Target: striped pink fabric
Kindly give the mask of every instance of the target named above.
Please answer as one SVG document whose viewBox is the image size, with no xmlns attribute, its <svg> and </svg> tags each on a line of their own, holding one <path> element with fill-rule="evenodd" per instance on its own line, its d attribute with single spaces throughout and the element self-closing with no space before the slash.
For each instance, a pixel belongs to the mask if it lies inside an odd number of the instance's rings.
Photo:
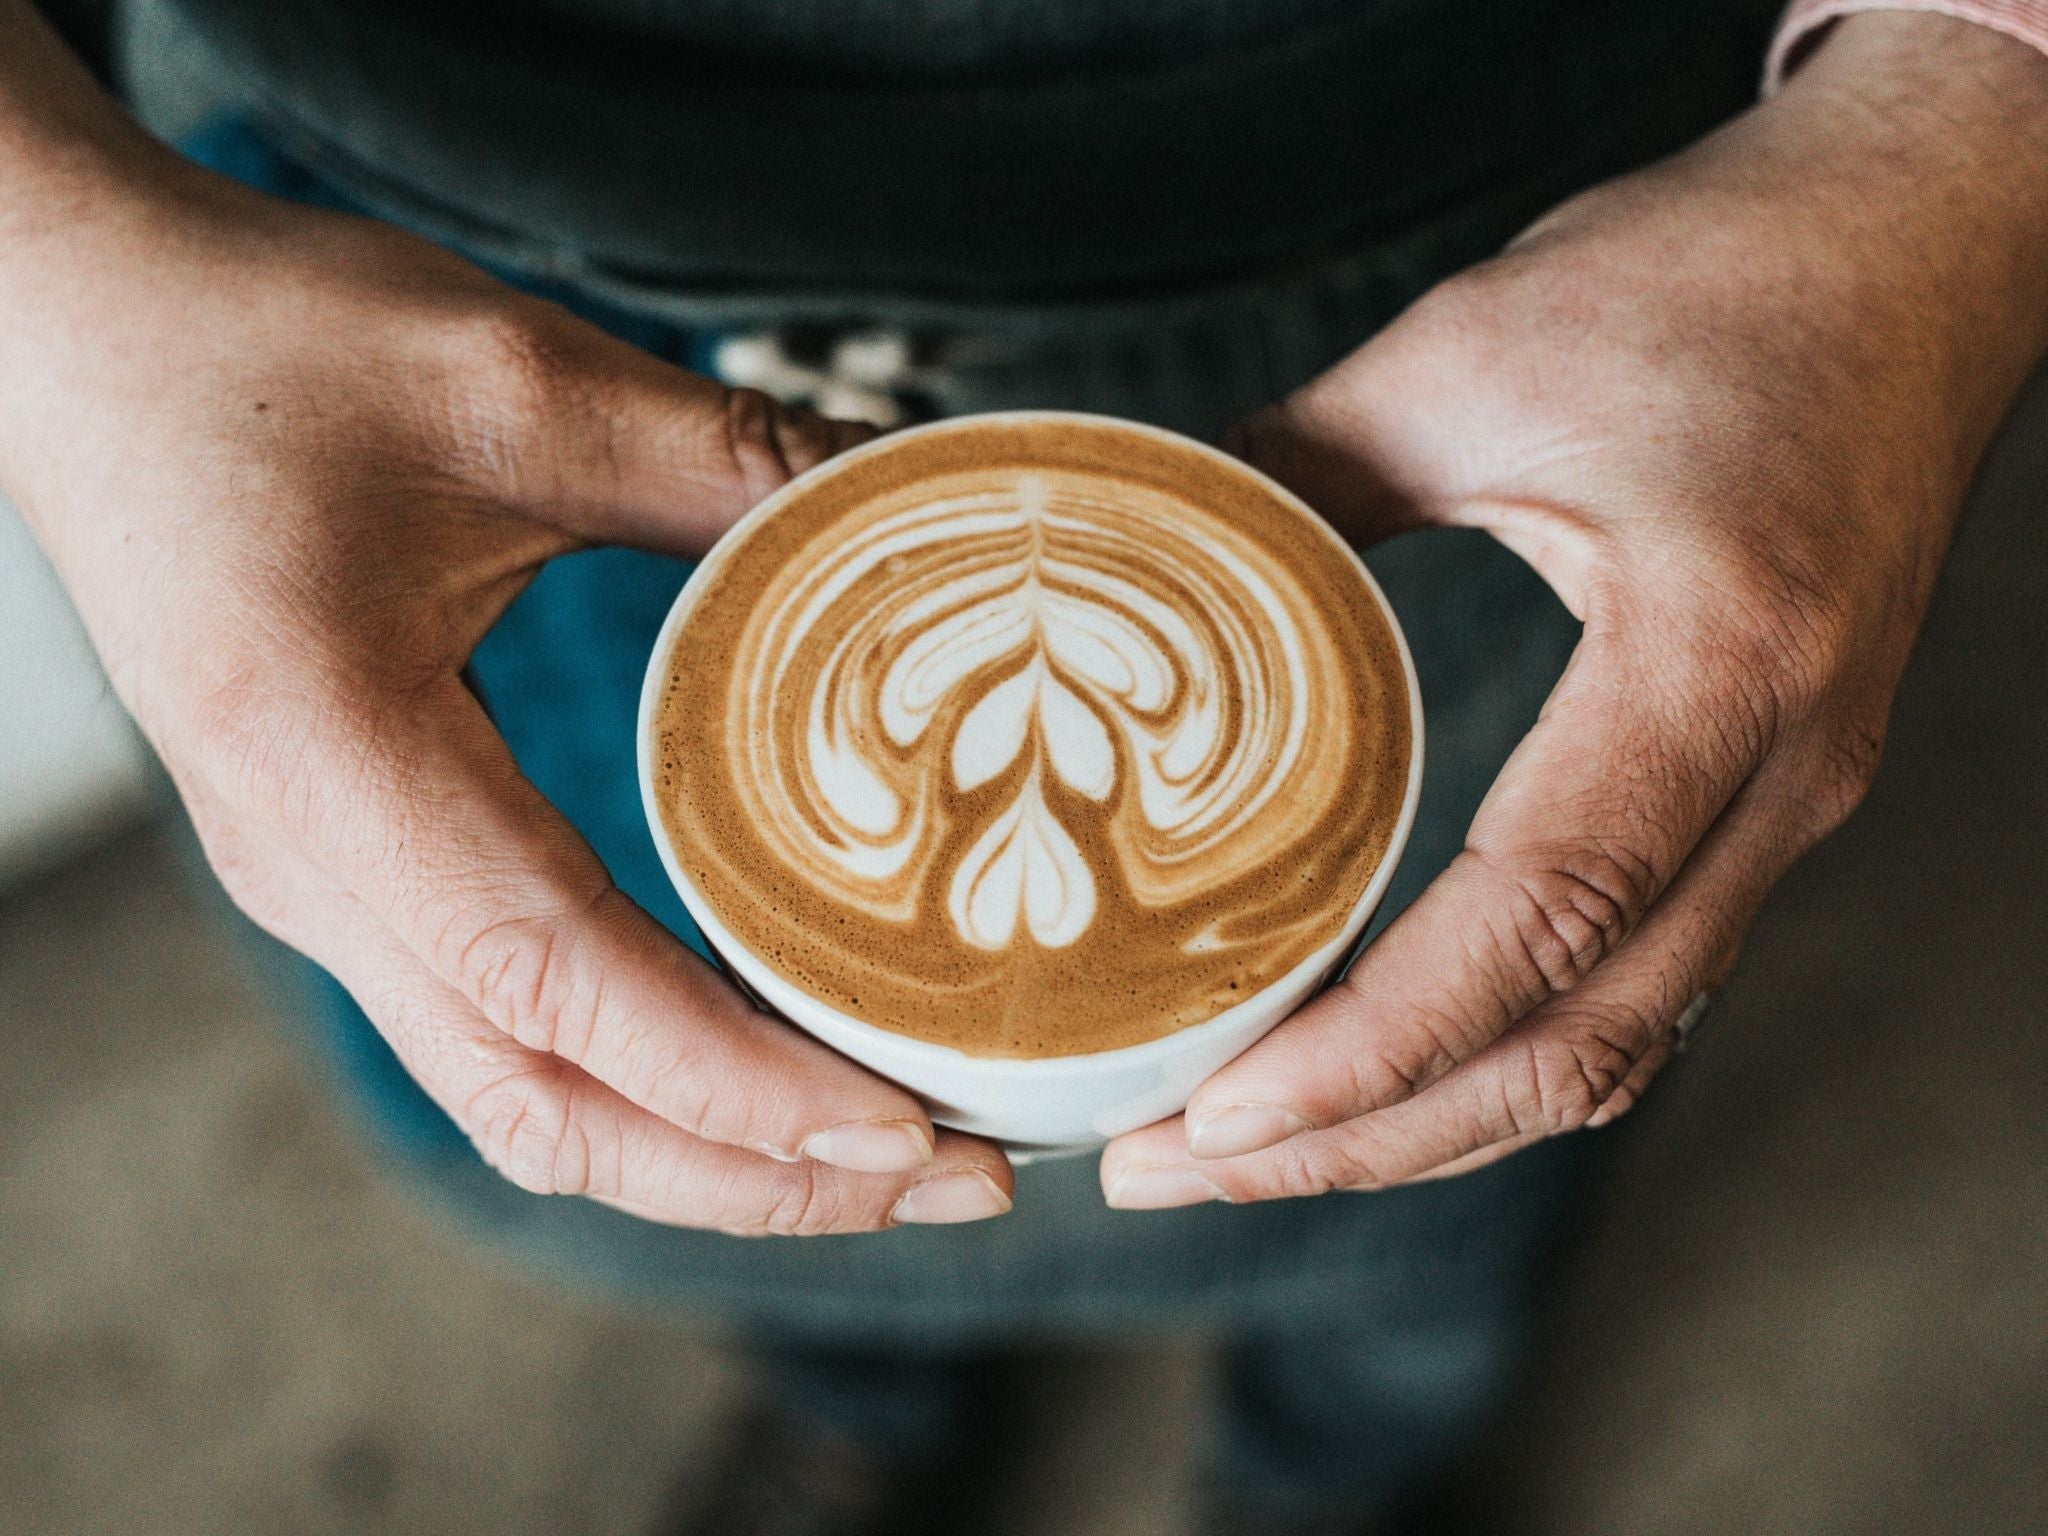
<svg viewBox="0 0 2048 1536">
<path fill-rule="evenodd" d="M 1773 93 L 1804 50 L 1831 22 L 1853 13 L 1877 9 L 1937 13 L 1985 25 L 2048 53 L 2048 0 L 1794 0 L 1781 19 L 1768 56 L 1765 77 L 1765 94 Z"/>
</svg>

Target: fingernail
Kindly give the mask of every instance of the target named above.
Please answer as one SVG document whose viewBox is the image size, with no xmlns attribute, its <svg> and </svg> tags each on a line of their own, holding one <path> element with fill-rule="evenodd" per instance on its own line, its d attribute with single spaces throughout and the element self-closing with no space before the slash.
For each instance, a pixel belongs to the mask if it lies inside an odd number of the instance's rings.
<svg viewBox="0 0 2048 1536">
<path fill-rule="evenodd" d="M 1228 1197 L 1219 1186 L 1192 1169 L 1157 1166 L 1135 1166 L 1122 1171 L 1113 1178 L 1106 1192 L 1106 1201 L 1113 1208 L 1131 1210 L 1172 1208 L 1208 1202 L 1228 1202 Z"/>
<path fill-rule="evenodd" d="M 925 1126 L 907 1119 L 851 1122 L 816 1132 L 803 1142 L 800 1150 L 804 1157 L 852 1171 L 874 1173 L 910 1172 L 931 1162 L 934 1150 L 931 1134 Z"/>
<path fill-rule="evenodd" d="M 915 1185 L 900 1198 L 891 1214 L 892 1222 L 900 1224 L 955 1224 L 986 1219 L 1006 1213 L 1013 1203 L 988 1174 L 979 1170 L 971 1169 L 937 1175 Z"/>
<path fill-rule="evenodd" d="M 1206 1113 L 1188 1123 L 1187 1140 L 1190 1152 L 1197 1157 L 1210 1159 L 1240 1156 L 1268 1148 L 1311 1128 L 1309 1122 L 1298 1114 L 1275 1105 L 1244 1102 Z"/>
</svg>

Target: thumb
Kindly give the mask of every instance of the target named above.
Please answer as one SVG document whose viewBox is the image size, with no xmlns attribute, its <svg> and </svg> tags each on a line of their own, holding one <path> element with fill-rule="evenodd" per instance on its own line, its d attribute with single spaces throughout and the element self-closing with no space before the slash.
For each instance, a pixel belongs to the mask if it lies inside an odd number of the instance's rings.
<svg viewBox="0 0 2048 1536">
<path fill-rule="evenodd" d="M 733 388 L 669 364 L 578 320 L 575 333 L 539 385 L 541 441 L 535 445 L 547 460 L 547 473 L 529 480 L 529 490 L 541 489 L 533 513 L 580 539 L 646 548 L 664 553 L 698 556 L 753 505 L 816 463 L 876 435 L 875 429 L 779 402 L 754 389 Z"/>
<path fill-rule="evenodd" d="M 1370 396 L 1349 377 L 1356 360 L 1244 418 L 1225 435 L 1223 447 L 1297 494 L 1354 545 L 1365 547 L 1421 525 L 1426 519 L 1419 497 L 1399 484 L 1376 423 Z"/>
</svg>

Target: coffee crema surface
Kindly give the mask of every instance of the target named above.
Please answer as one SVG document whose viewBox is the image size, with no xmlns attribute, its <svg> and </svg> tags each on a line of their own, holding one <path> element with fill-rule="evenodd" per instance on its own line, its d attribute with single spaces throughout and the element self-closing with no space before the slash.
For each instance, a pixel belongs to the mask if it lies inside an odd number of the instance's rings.
<svg viewBox="0 0 2048 1536">
<path fill-rule="evenodd" d="M 697 573 L 653 717 L 654 782 L 660 815 L 681 867 L 737 942 L 801 990 L 851 1018 L 979 1055 L 1051 1057 L 1129 1046 L 1207 1020 L 1273 984 L 1338 939 L 1386 853 L 1405 800 L 1413 733 L 1402 651 L 1353 558 L 1328 528 L 1221 455 L 1105 421 L 1008 419 L 951 424 L 837 460 L 729 535 Z"/>
</svg>

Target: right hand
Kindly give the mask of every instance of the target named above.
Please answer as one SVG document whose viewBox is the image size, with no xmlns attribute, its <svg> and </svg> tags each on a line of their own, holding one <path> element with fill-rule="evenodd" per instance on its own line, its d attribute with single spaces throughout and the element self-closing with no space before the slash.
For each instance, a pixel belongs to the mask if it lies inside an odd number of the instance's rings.
<svg viewBox="0 0 2048 1536">
<path fill-rule="evenodd" d="M 139 194 L 58 210 L 7 251 L 0 291 L 0 484 L 27 514 L 70 588 L 117 689 L 166 763 L 221 880 L 252 919 L 338 976 L 421 1083 L 503 1174 L 532 1192 L 585 1194 L 655 1220 L 742 1233 L 832 1233 L 996 1215 L 1008 1209 L 1011 1171 L 991 1144 L 934 1129 L 914 1098 L 749 1004 L 616 888 L 591 850 L 524 778 L 459 675 L 473 647 L 545 560 L 604 542 L 695 555 L 759 497 L 863 433 L 669 367 L 391 227 L 274 202 L 187 168 Z"/>
</svg>

